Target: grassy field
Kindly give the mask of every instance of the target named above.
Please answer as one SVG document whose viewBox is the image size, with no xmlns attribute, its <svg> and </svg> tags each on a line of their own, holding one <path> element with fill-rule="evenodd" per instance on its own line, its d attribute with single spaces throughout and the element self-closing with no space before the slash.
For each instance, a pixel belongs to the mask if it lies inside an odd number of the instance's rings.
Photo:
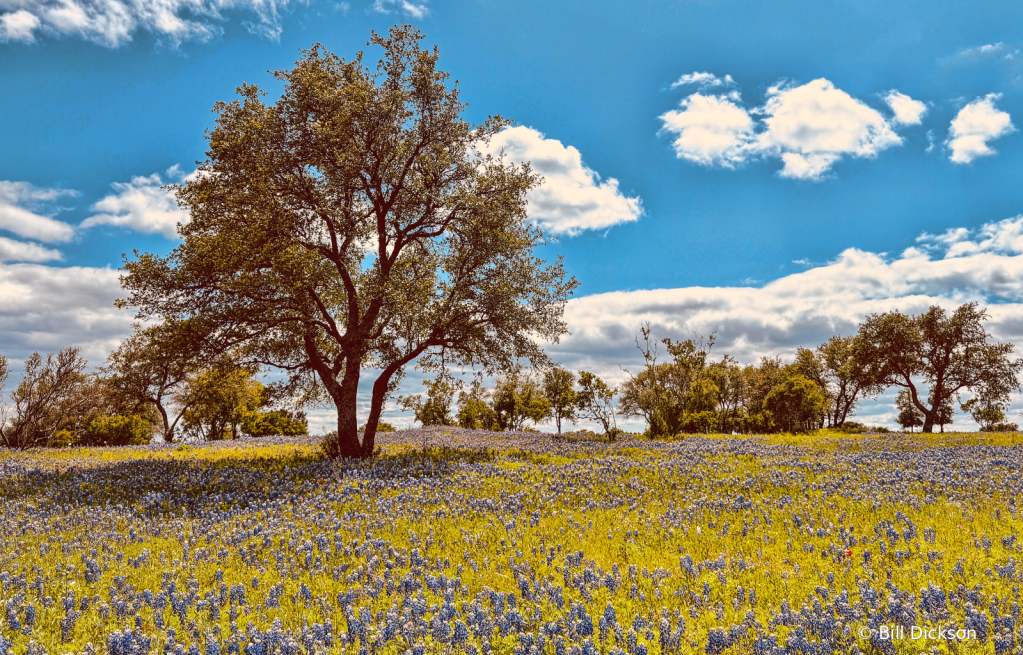
<svg viewBox="0 0 1023 655">
<path fill-rule="evenodd" d="M 187 653 L 194 655 L 345 652 L 349 654 L 648 655 L 683 653 L 1018 653 L 1023 640 L 1020 610 L 1023 454 L 1021 435 L 831 435 L 604 442 L 444 429 L 381 434 L 381 455 L 363 464 L 323 461 L 314 440 L 277 440 L 0 454 L 0 653 Z M 902 626 L 904 632 L 886 640 L 886 626 Z"/>
</svg>

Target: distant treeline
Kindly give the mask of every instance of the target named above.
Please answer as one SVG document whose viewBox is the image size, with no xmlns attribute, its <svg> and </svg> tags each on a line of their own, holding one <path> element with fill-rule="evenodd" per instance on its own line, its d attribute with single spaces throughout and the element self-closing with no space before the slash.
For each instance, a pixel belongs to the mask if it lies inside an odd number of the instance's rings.
<svg viewBox="0 0 1023 655">
<path fill-rule="evenodd" d="M 916 316 L 896 311 L 868 316 L 853 336 L 834 336 L 813 349 L 799 348 L 791 364 L 778 357 L 764 357 L 759 364 L 740 365 L 732 356 L 711 357 L 716 337 L 656 340 L 649 325 L 642 326 L 636 344 L 644 365 L 615 388 L 589 371 L 572 372 L 556 365 L 543 370 L 511 369 L 498 374 L 494 388 L 485 388 L 479 374 L 467 385 L 446 371 L 426 382 L 424 394 L 398 397 L 398 403 L 424 425 L 451 425 L 496 431 L 532 429 L 528 426 L 552 421 L 560 433 L 565 422 L 592 421 L 612 438 L 619 433 L 618 418 L 641 418 L 646 424 L 645 436 L 655 438 L 687 433 L 745 433 L 800 432 L 823 428 L 845 429 L 859 402 L 899 386 L 896 406 L 901 427 L 929 432 L 952 423 L 955 402 L 986 431 L 1015 431 L 1019 427 L 1004 418 L 1023 362 L 1012 358 L 1013 344 L 993 342 L 984 327 L 986 312 L 970 302 L 950 315 L 938 306 Z M 213 354 L 196 346 L 183 326 L 140 327 L 111 354 L 106 365 L 95 373 L 85 373 L 87 363 L 75 346 L 44 357 L 36 353 L 26 360 L 23 378 L 10 394 L 10 403 L 0 406 L 0 445 L 11 447 L 144 444 L 154 439 L 212 440 L 250 436 L 306 434 L 308 422 L 300 407 L 323 399 L 324 393 L 308 387 L 297 397 L 295 387 L 265 386 L 255 379 L 259 367 L 235 355 Z M 0 395 L 9 374 L 8 361 L 0 355 Z"/>
<path fill-rule="evenodd" d="M 636 343 L 645 365 L 616 388 L 587 371 L 576 373 L 557 367 L 543 372 L 515 370 L 499 376 L 494 389 L 483 388 L 479 377 L 467 388 L 447 373 L 425 383 L 426 393 L 398 399 L 424 425 L 453 425 L 494 430 L 522 429 L 529 423 L 554 422 L 560 434 L 563 421 L 586 419 L 599 423 L 607 435 L 617 433 L 617 416 L 644 419 L 647 437 L 663 437 L 685 433 L 745 433 L 800 432 L 827 427 L 835 429 L 863 427 L 848 421 L 863 398 L 874 398 L 890 387 L 899 387 L 897 422 L 906 429 L 922 428 L 925 433 L 952 423 L 955 401 L 986 431 L 1017 431 L 1018 425 L 1004 421 L 1011 393 L 1020 389 L 1017 375 L 1023 367 L 1023 360 L 1011 359 L 1013 344 L 993 343 L 983 327 L 986 313 L 974 303 L 961 306 L 951 316 L 938 306 L 916 316 L 896 311 L 868 316 L 854 336 L 834 336 L 813 349 L 798 348 L 793 362 L 785 364 L 780 357 L 764 357 L 758 365 L 741 365 L 727 353 L 715 362 L 711 357 L 716 336 L 676 341 L 668 338 L 656 342 L 649 325 L 641 327 Z M 972 396 L 963 403 L 964 391 Z"/>
</svg>

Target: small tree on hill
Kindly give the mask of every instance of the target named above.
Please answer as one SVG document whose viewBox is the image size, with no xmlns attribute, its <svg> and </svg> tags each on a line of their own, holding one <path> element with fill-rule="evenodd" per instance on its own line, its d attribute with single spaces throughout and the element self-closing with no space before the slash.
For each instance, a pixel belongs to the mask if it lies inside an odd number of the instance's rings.
<svg viewBox="0 0 1023 655">
<path fill-rule="evenodd" d="M 579 375 L 579 383 L 581 388 L 577 395 L 578 417 L 600 423 L 606 436 L 613 441 L 617 436 L 616 410 L 614 404 L 615 389 L 609 386 L 596 375 L 582 370 Z"/>
<path fill-rule="evenodd" d="M 556 423 L 557 435 L 562 433 L 562 420 L 574 420 L 577 407 L 577 393 L 573 388 L 576 375 L 570 371 L 560 367 L 555 367 L 545 372 L 544 376 L 543 391 L 551 409 L 551 415 Z"/>
<path fill-rule="evenodd" d="M 522 373 L 521 369 L 515 368 L 498 380 L 492 395 L 492 406 L 502 430 L 522 430 L 526 421 L 537 423 L 543 422 L 550 416 L 551 406 L 543 391 L 531 374 Z"/>
<path fill-rule="evenodd" d="M 455 421 L 451 414 L 452 403 L 455 397 L 456 385 L 450 377 L 442 375 L 431 381 L 424 379 L 423 383 L 427 389 L 425 398 L 419 395 L 403 396 L 398 398 L 399 405 L 406 411 L 414 411 L 415 419 L 425 426 L 441 426 L 454 425 Z"/>
<path fill-rule="evenodd" d="M 924 416 L 922 412 L 916 408 L 911 399 L 908 390 L 903 389 L 898 392 L 895 405 L 899 412 L 896 419 L 896 423 L 900 425 L 903 429 L 909 429 L 912 433 L 915 427 L 922 427 Z"/>
<path fill-rule="evenodd" d="M 789 432 L 803 432 L 819 428 L 828 408 L 828 398 L 825 392 L 819 385 L 798 373 L 790 372 L 781 383 L 772 388 L 765 398 L 764 407 L 769 412 L 780 429 Z"/>
</svg>

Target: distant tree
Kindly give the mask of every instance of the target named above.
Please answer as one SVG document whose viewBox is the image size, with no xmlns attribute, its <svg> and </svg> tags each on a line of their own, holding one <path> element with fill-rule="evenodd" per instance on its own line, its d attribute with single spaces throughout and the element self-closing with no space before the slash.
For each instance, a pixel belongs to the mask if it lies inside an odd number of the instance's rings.
<svg viewBox="0 0 1023 655">
<path fill-rule="evenodd" d="M 623 383 L 621 390 L 621 413 L 625 416 L 643 417 L 648 423 L 647 435 L 652 437 L 678 434 L 687 413 L 714 410 L 717 390 L 706 372 L 708 356 L 716 338 L 712 334 L 705 344 L 700 338 L 677 341 L 667 338 L 661 340 L 670 359 L 660 363 L 657 342 L 652 340 L 652 328 L 648 323 L 641 326 L 642 345 L 637 337 L 636 344 L 644 359 L 644 370 Z"/>
<path fill-rule="evenodd" d="M 582 370 L 579 375 L 579 383 L 581 388 L 577 396 L 577 411 L 580 418 L 594 421 L 600 423 L 606 435 L 613 441 L 617 436 L 616 410 L 614 404 L 615 389 L 609 386 L 596 375 Z"/>
<path fill-rule="evenodd" d="M 769 411 L 780 429 L 789 432 L 803 432 L 819 428 L 828 406 L 828 398 L 825 392 L 819 385 L 802 375 L 792 371 L 766 395 L 763 408 Z"/>
<path fill-rule="evenodd" d="M 361 52 L 348 62 L 314 45 L 291 70 L 274 73 L 285 86 L 282 97 L 272 106 L 258 87 L 242 84 L 240 101 L 216 103 L 216 126 L 208 133 L 209 149 L 196 177 L 178 188 L 178 202 L 190 212 L 190 221 L 178 226 L 183 242 L 164 259 L 147 253 L 126 264 L 123 284 L 130 294 L 120 305 L 137 307 L 139 320 L 203 318 L 216 328 L 208 341 L 224 351 L 241 346 L 248 362 L 277 366 L 296 378 L 318 378 L 337 411 L 338 428 L 323 445 L 330 457 L 370 457 L 385 400 L 395 391 L 407 364 L 415 361 L 427 371 L 443 362 L 497 371 L 523 359 L 539 365 L 548 362 L 539 342 L 564 335 L 563 307 L 577 282 L 567 276 L 560 261 L 549 266 L 534 253 L 547 240 L 527 215 L 526 193 L 541 182 L 529 167 L 481 153 L 481 146 L 511 123 L 496 116 L 477 126 L 465 122 L 458 87 L 447 87 L 448 74 L 437 69 L 438 51 L 419 49 L 422 34 L 410 25 L 393 26 L 388 37 L 373 34 L 370 42 L 385 52 L 375 72 L 364 64 Z M 365 433 L 359 436 L 357 418 L 359 386 L 364 368 L 377 370 Z"/>
<path fill-rule="evenodd" d="M 181 404 L 188 407 L 181 418 L 185 434 L 194 439 L 208 441 L 237 438 L 245 418 L 265 404 L 265 395 L 263 385 L 253 379 L 253 372 L 245 367 L 223 363 L 217 366 L 206 369 L 189 379 L 187 387 L 182 391 Z"/>
<path fill-rule="evenodd" d="M 861 398 L 875 397 L 884 389 L 877 379 L 871 379 L 871 370 L 857 358 L 856 336 L 833 336 L 829 340 L 812 351 L 805 348 L 798 348 L 794 365 L 804 376 L 818 383 L 830 398 L 827 415 L 828 427 L 841 427 L 854 410 Z"/>
<path fill-rule="evenodd" d="M 562 433 L 562 420 L 574 420 L 577 404 L 577 393 L 574 389 L 575 374 L 561 367 L 554 367 L 544 373 L 543 391 L 551 409 L 551 415 L 556 423 L 557 435 Z"/>
<path fill-rule="evenodd" d="M 414 411 L 415 419 L 425 426 L 441 426 L 454 425 L 455 421 L 451 414 L 452 405 L 455 397 L 456 385 L 450 377 L 445 375 L 440 375 L 434 381 L 426 380 L 422 382 L 427 389 L 425 398 L 419 395 L 402 396 L 398 398 L 398 404 L 406 411 Z"/>
<path fill-rule="evenodd" d="M 993 402 L 988 399 L 975 398 L 962 403 L 961 407 L 963 411 L 969 413 L 975 422 L 979 424 L 981 432 L 1014 432 L 1019 430 L 1018 424 L 1005 422 L 1005 412 L 1008 408 L 1008 402 Z"/>
<path fill-rule="evenodd" d="M 713 363 L 707 367 L 707 375 L 713 382 L 717 390 L 717 414 L 719 421 L 718 429 L 721 433 L 728 434 L 737 431 L 742 431 L 742 424 L 745 413 L 745 404 L 749 391 L 748 387 L 749 377 L 743 374 L 743 370 L 730 355 L 725 355 L 721 362 Z"/>
<path fill-rule="evenodd" d="M 899 412 L 896 421 L 903 429 L 909 428 L 913 433 L 915 427 L 921 427 L 923 423 L 924 414 L 913 404 L 908 390 L 904 389 L 898 392 L 895 405 Z"/>
<path fill-rule="evenodd" d="M 304 412 L 278 409 L 266 411 L 247 411 L 242 413 L 241 428 L 242 433 L 252 437 L 281 436 L 294 436 L 308 434 L 308 422 Z"/>
<path fill-rule="evenodd" d="M 988 343 L 990 336 L 982 326 L 987 314 L 974 302 L 959 307 L 950 317 L 941 307 L 933 306 L 920 316 L 908 316 L 897 311 L 871 315 L 861 324 L 857 342 L 857 356 L 869 370 L 869 376 L 884 386 L 896 385 L 908 390 L 913 405 L 924 414 L 923 432 L 932 433 L 942 407 L 950 398 L 957 398 L 961 391 L 967 390 L 988 402 L 1000 402 L 1008 398 L 1011 391 L 1021 389 L 1017 376 L 1023 368 L 1023 360 L 1009 358 L 1015 347 L 1008 343 Z M 929 393 L 926 402 L 917 384 L 920 379 L 929 386 Z"/>
<path fill-rule="evenodd" d="M 524 373 L 520 368 L 513 368 L 497 380 L 492 397 L 492 406 L 502 430 L 520 430 L 524 428 L 526 421 L 537 423 L 543 422 L 550 416 L 551 406 L 542 389 L 532 374 Z"/>
<path fill-rule="evenodd" d="M 101 369 L 105 386 L 111 396 L 127 407 L 127 414 L 144 413 L 144 406 L 151 405 L 158 412 L 162 423 L 161 438 L 166 442 L 173 441 L 176 428 L 183 415 L 189 408 L 188 404 L 173 401 L 186 398 L 181 392 L 204 365 L 209 365 L 211 361 L 201 348 L 202 336 L 195 322 L 161 324 L 144 328 L 140 326 L 109 355 L 106 366 Z"/>
<path fill-rule="evenodd" d="M 36 351 L 25 361 L 25 374 L 11 395 L 14 408 L 5 407 L 0 417 L 0 444 L 10 448 L 24 449 L 36 446 L 55 445 L 70 445 L 90 422 L 101 413 L 102 397 L 93 377 L 83 373 L 88 363 L 81 355 L 79 347 L 67 347 L 55 354 L 48 354 L 45 359 Z M 6 376 L 7 363 L 4 359 L 4 380 Z"/>
<path fill-rule="evenodd" d="M 458 404 L 459 408 L 457 419 L 459 426 L 468 429 L 475 429 L 497 431 L 501 429 L 496 412 L 490 406 L 490 391 L 483 387 L 481 376 L 476 376 L 468 389 L 463 389 L 459 394 Z"/>
</svg>

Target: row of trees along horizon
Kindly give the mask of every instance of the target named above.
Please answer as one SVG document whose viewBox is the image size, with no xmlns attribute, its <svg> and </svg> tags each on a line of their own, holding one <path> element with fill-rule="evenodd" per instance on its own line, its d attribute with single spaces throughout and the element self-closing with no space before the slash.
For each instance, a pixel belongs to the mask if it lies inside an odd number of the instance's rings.
<svg viewBox="0 0 1023 655">
<path fill-rule="evenodd" d="M 32 358 L 0 421 L 0 442 L 13 447 L 140 441 L 154 424 L 167 441 L 179 432 L 197 439 L 304 429 L 300 408 L 325 401 L 337 409 L 337 429 L 323 440 L 329 457 L 371 457 L 386 400 L 395 394 L 410 362 L 427 371 L 474 369 L 504 380 L 490 393 L 480 385 L 466 389 L 461 410 L 475 424 L 513 427 L 525 416 L 516 399 L 529 392 L 527 373 L 507 373 L 521 364 L 543 376 L 554 366 L 539 342 L 555 342 L 567 332 L 563 309 L 579 283 L 562 266 L 536 257 L 551 240 L 527 214 L 527 193 L 543 182 L 528 163 L 517 164 L 491 147 L 494 136 L 514 123 L 496 114 L 475 125 L 465 121 L 459 86 L 438 68 L 439 50 L 419 47 L 423 36 L 415 27 L 395 24 L 386 36 L 372 33 L 368 45 L 384 51 L 375 68 L 365 65 L 363 51 L 346 60 L 315 44 L 290 69 L 273 73 L 285 88 L 275 103 L 256 85 L 242 83 L 236 100 L 214 104 L 215 126 L 206 133 L 209 148 L 195 175 L 173 189 L 189 220 L 178 225 L 180 244 L 166 256 L 135 252 L 124 260 L 120 309 L 135 309 L 138 326 L 97 376 L 90 376 L 77 349 Z M 945 408 L 964 391 L 972 396 L 964 407 L 989 428 L 1000 424 L 1022 363 L 1010 359 L 1012 344 L 989 344 L 981 309 L 967 304 L 950 316 L 936 307 L 918 317 L 894 312 L 867 318 L 855 338 L 836 338 L 788 364 L 765 358 L 759 366 L 740 366 L 730 358 L 709 361 L 711 342 L 664 340 L 663 362 L 646 327 L 641 345 L 645 366 L 616 390 L 588 373 L 579 373 L 579 390 L 562 374 L 562 388 L 576 395 L 563 409 L 598 421 L 614 435 L 616 412 L 646 419 L 650 436 L 707 430 L 736 431 L 801 430 L 844 423 L 858 401 L 894 384 L 905 388 L 906 422 L 929 432 L 948 418 Z M 359 385 L 364 374 L 375 375 L 365 429 L 358 426 Z M 251 376 L 268 366 L 284 373 L 284 380 L 258 390 Z"/>
<path fill-rule="evenodd" d="M 542 370 L 515 367 L 498 375 L 493 389 L 484 387 L 482 372 L 467 385 L 446 369 L 425 383 L 425 393 L 398 397 L 398 404 L 424 426 L 453 426 L 494 431 L 528 430 L 530 424 L 553 422 L 559 435 L 565 423 L 583 420 L 597 423 L 611 440 L 620 434 L 617 417 L 643 419 L 648 438 L 664 438 L 682 434 L 802 432 L 823 428 L 854 431 L 864 427 L 849 420 L 861 399 L 876 397 L 889 387 L 901 387 L 896 399 L 897 421 L 903 428 L 942 429 L 953 421 L 955 402 L 979 424 L 982 431 L 1018 431 L 1018 425 L 1004 420 L 1012 391 L 1018 391 L 1023 360 L 1011 360 L 1012 344 L 992 343 L 982 324 L 986 312 L 971 302 L 949 315 L 939 306 L 915 316 L 894 312 L 868 316 L 854 336 L 835 336 L 813 349 L 798 348 L 793 362 L 785 364 L 780 357 L 763 357 L 759 364 L 741 365 L 727 353 L 715 361 L 711 354 L 716 337 L 655 341 L 650 325 L 641 326 L 636 342 L 644 367 L 614 388 L 587 370 L 577 374 L 555 364 Z M 43 358 L 36 352 L 26 362 L 24 376 L 11 395 L 13 404 L 0 412 L 0 444 L 10 447 L 144 444 L 157 436 L 170 443 L 178 432 L 188 440 L 212 440 L 254 436 L 307 434 L 307 420 L 301 408 L 324 399 L 314 392 L 296 399 L 286 384 L 263 385 L 253 377 L 259 371 L 236 357 L 220 356 L 208 361 L 180 357 L 181 349 L 166 349 L 167 339 L 184 337 L 161 326 L 138 330 L 111 354 L 106 366 L 90 375 L 76 347 Z M 0 392 L 8 373 L 7 360 L 0 356 Z M 382 421 L 377 430 L 394 429 Z"/>
</svg>

